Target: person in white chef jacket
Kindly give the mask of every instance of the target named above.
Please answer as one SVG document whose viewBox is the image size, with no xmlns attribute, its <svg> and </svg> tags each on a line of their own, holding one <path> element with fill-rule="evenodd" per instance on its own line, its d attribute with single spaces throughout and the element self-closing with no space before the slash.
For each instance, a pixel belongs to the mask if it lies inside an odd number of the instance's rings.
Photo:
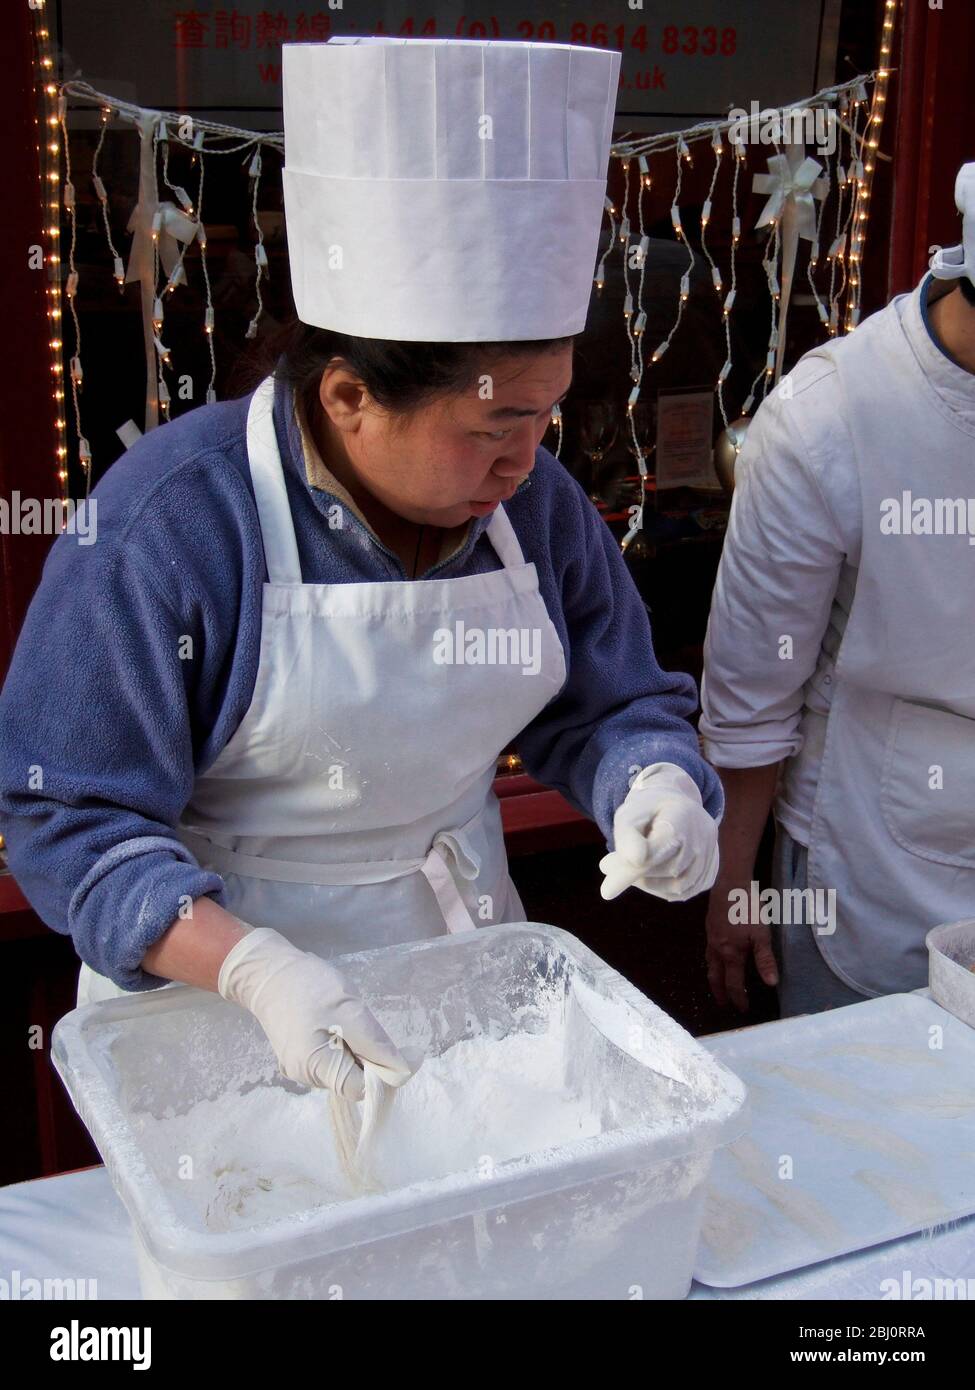
<svg viewBox="0 0 975 1390">
<path fill-rule="evenodd" d="M 272 410 L 276 382 L 268 377 L 249 401 L 246 429 L 247 452 L 267 566 L 258 671 L 252 705 L 213 763 L 198 778 L 175 833 L 200 867 L 223 877 L 232 913 L 204 895 L 146 951 L 142 966 L 160 979 L 212 988 L 256 1015 L 289 1079 L 361 1100 L 367 1065 L 392 1086 L 409 1079 L 411 1066 L 327 957 L 336 940 L 349 950 L 473 929 L 470 882 L 495 909 L 491 921 L 521 921 L 525 914 L 508 874 L 498 804 L 491 788 L 499 752 L 557 695 L 566 678 L 567 656 L 501 500 L 523 481 L 510 472 L 479 480 L 473 515 L 493 515 L 486 532 L 502 567 L 446 580 L 304 584 Z M 285 204 L 294 299 L 301 323 L 363 338 L 422 343 L 503 343 L 560 339 L 582 331 L 592 286 L 620 64 L 619 53 L 558 45 L 427 40 L 338 39 L 284 46 Z M 640 769 L 614 811 L 614 848 L 602 861 L 607 899 L 631 886 L 673 900 L 707 889 L 717 868 L 717 823 L 688 772 L 664 759 Z M 439 680 L 430 658 L 437 632 L 457 621 L 542 636 L 532 680 L 510 665 L 455 665 Z M 308 752 L 328 738 L 370 795 L 326 797 L 320 764 Z M 119 985 L 83 965 L 79 1003 L 124 993 Z M 687 721 L 670 716 L 659 728 L 659 747 L 694 744 Z M 527 475 L 552 405 L 546 400 L 541 428 L 535 411 L 520 455 Z M 340 427 L 358 417 L 333 375 L 328 405 Z M 381 501 L 394 514 L 411 479 L 389 478 Z M 151 835 L 105 853 L 155 852 L 170 841 Z M 720 786 L 706 768 L 712 810 L 720 815 Z M 75 898 L 97 885 L 101 862 L 90 869 Z M 493 139 L 479 137 L 485 113 L 494 117 Z M 435 177 L 409 177 L 412 167 L 435 168 Z M 418 518 L 401 523 L 413 546 Z"/>
<path fill-rule="evenodd" d="M 708 972 L 714 994 L 744 1009 L 749 958 L 767 984 L 777 985 L 783 1015 L 821 1010 L 927 984 L 926 931 L 975 912 L 975 162 L 958 173 L 954 195 L 963 219 L 963 245 L 936 252 L 921 284 L 860 324 L 851 334 L 811 350 L 769 395 L 754 419 L 738 460 L 733 504 L 706 637 L 701 723 L 705 752 L 720 771 L 726 794 L 719 873 L 708 906 Z M 752 886 L 755 856 L 771 806 L 776 822 L 772 899 L 764 906 Z"/>
</svg>

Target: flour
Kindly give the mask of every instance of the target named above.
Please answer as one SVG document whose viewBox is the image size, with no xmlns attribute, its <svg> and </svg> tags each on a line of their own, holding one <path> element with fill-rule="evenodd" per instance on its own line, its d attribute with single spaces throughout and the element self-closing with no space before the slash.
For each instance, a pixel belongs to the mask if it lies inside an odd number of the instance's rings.
<svg viewBox="0 0 975 1390">
<path fill-rule="evenodd" d="M 780 1076 L 798 1089 L 810 1089 L 839 1100 L 856 1104 L 860 1102 L 863 1094 L 861 1088 L 842 1077 L 804 1066 L 798 1067 L 783 1063 L 770 1063 L 755 1061 L 753 1064 L 758 1071 L 770 1076 Z"/>
<path fill-rule="evenodd" d="M 925 1092 L 891 1097 L 889 1103 L 893 1106 L 903 1109 L 929 1115 L 933 1118 L 946 1119 L 967 1118 L 975 1108 L 975 1093 L 957 1087 L 943 1086 Z"/>
<path fill-rule="evenodd" d="M 945 1220 L 946 1205 L 936 1191 L 919 1187 L 900 1178 L 884 1172 L 862 1169 L 854 1174 L 856 1180 L 872 1191 L 903 1220 L 912 1224 L 933 1225 Z"/>
<path fill-rule="evenodd" d="M 865 1121 L 819 1112 L 815 1112 L 798 1116 L 805 1122 L 828 1135 L 882 1155 L 912 1169 L 929 1164 L 928 1155 L 917 1145 L 898 1135 L 890 1128 L 878 1126 L 875 1122 Z"/>
<path fill-rule="evenodd" d="M 376 1089 L 370 1104 L 368 1072 L 366 1101 L 351 1108 L 364 1114 L 340 1117 L 343 1151 L 339 1152 L 330 1093 L 263 1084 L 200 1101 L 183 1114 L 146 1122 L 142 1137 L 153 1166 L 169 1192 L 195 1226 L 218 1231 L 247 1229 L 287 1215 L 360 1196 L 365 1191 L 386 1191 L 454 1173 L 489 1175 L 496 1165 L 615 1127 L 601 1101 L 601 1090 L 590 1083 L 571 1091 L 564 1082 L 564 1036 L 557 1026 L 540 1034 L 515 1033 L 499 1039 L 481 1036 L 459 1042 L 439 1056 L 426 1058 L 418 1072 L 381 1105 Z"/>
<path fill-rule="evenodd" d="M 827 1057 L 834 1056 L 841 1058 L 853 1057 L 876 1061 L 887 1066 L 912 1067 L 925 1066 L 930 1067 L 939 1065 L 938 1059 L 929 1052 L 925 1052 L 920 1046 L 912 1048 L 895 1046 L 886 1044 L 863 1044 L 845 1042 L 840 1046 L 831 1048 L 818 1055 Z"/>
<path fill-rule="evenodd" d="M 729 1146 L 729 1150 L 747 1182 L 765 1197 L 788 1221 L 792 1222 L 823 1247 L 843 1242 L 843 1231 L 829 1210 L 810 1193 L 794 1187 L 791 1180 L 782 1179 L 778 1173 L 776 1162 L 747 1136 Z"/>
<path fill-rule="evenodd" d="M 735 1200 L 726 1194 L 718 1194 L 709 1188 L 706 1197 L 701 1233 L 701 1238 L 708 1247 L 724 1260 L 732 1261 L 742 1255 L 753 1243 L 766 1222 L 765 1214 L 752 1204 Z"/>
</svg>

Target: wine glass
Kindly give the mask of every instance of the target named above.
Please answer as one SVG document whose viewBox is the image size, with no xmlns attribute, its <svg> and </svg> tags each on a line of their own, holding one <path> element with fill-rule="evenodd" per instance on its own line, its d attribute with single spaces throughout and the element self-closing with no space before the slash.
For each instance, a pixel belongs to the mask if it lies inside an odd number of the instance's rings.
<svg viewBox="0 0 975 1390">
<path fill-rule="evenodd" d="M 619 426 L 615 404 L 607 401 L 594 401 L 584 404 L 580 414 L 580 441 L 583 452 L 589 460 L 591 477 L 590 499 L 597 504 L 603 501 L 598 485 L 603 460 L 616 441 Z"/>
<path fill-rule="evenodd" d="M 651 401 L 637 401 L 627 412 L 633 428 L 625 427 L 625 440 L 627 449 L 639 463 L 640 458 L 648 458 L 655 452 L 655 441 L 656 407 Z"/>
</svg>

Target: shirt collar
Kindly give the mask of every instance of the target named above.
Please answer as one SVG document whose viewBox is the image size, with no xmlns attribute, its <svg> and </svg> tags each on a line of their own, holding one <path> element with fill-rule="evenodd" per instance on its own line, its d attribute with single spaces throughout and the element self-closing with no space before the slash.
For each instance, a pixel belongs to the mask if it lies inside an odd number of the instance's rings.
<svg viewBox="0 0 975 1390">
<path fill-rule="evenodd" d="M 928 317 L 930 305 L 934 300 L 928 298 L 935 277 L 927 274 L 913 292 L 902 297 L 901 322 L 911 347 L 930 385 L 953 413 L 962 416 L 968 429 L 975 425 L 975 374 L 969 372 L 959 365 L 936 340 Z"/>
</svg>

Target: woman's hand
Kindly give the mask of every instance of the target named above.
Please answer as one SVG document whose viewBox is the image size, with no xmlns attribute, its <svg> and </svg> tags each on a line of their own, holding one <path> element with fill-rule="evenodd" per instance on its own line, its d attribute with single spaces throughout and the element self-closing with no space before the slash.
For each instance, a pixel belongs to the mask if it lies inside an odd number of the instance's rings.
<svg viewBox="0 0 975 1390">
<path fill-rule="evenodd" d="M 613 899 L 631 885 L 669 901 L 683 901 L 711 887 L 718 868 L 718 824 L 704 808 L 698 787 L 685 771 L 669 763 L 656 763 L 641 771 L 614 817 L 614 850 L 601 859 L 599 867 L 606 876 L 600 890 L 603 899 Z"/>
<path fill-rule="evenodd" d="M 363 1001 L 352 993 L 341 974 L 324 960 L 294 946 L 278 932 L 265 928 L 252 928 L 230 949 L 219 971 L 217 987 L 223 998 L 239 1004 L 255 1016 L 271 1043 L 283 1075 L 300 1084 L 330 1090 L 347 1100 L 358 1101 L 365 1095 L 362 1062 L 369 1061 L 388 1086 L 399 1086 L 409 1079 L 416 1067 L 400 1053 Z"/>
</svg>

